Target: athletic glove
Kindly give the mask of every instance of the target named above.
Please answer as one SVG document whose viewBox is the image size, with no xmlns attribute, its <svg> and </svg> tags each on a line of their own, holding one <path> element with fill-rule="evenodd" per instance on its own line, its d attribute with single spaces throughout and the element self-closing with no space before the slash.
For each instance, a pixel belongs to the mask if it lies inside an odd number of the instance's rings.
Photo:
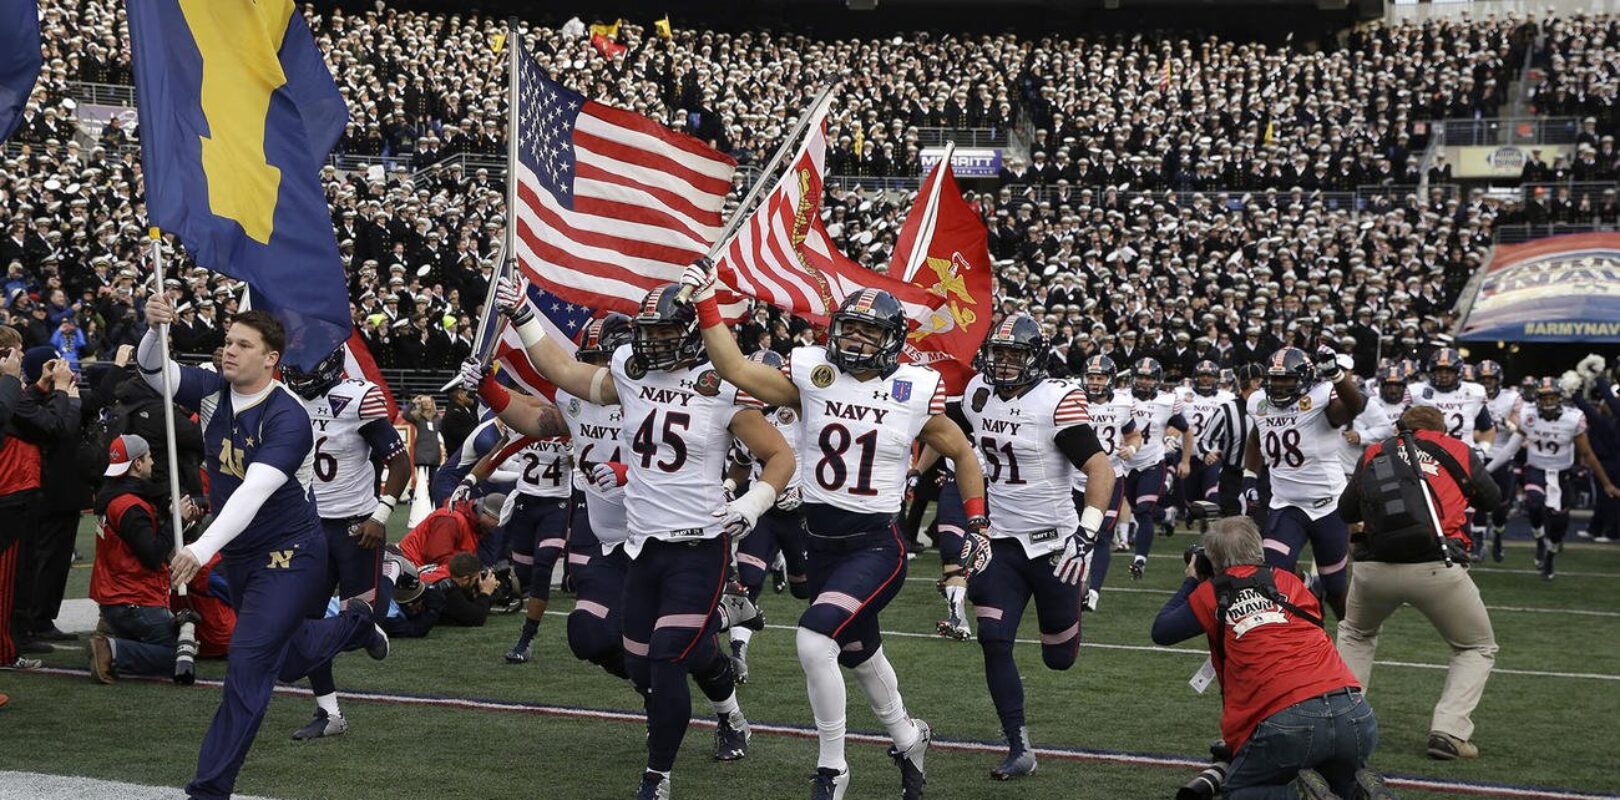
<svg viewBox="0 0 1620 800">
<path fill-rule="evenodd" d="M 723 528 L 726 535 L 738 540 L 744 538 L 753 530 L 758 518 L 776 502 L 777 496 L 776 490 L 769 484 L 762 481 L 755 481 L 743 495 L 728 503 L 716 515 L 723 518 Z"/>
<path fill-rule="evenodd" d="M 694 304 L 714 296 L 714 264 L 706 257 L 701 257 L 695 261 L 684 270 L 680 280 L 682 287 L 691 289 L 690 299 Z"/>
<path fill-rule="evenodd" d="M 450 502 L 455 502 L 470 499 L 476 485 L 474 480 L 470 476 L 461 480 L 450 497 Z"/>
<path fill-rule="evenodd" d="M 780 511 L 789 512 L 793 511 L 799 508 L 802 503 L 802 494 L 799 487 L 795 486 L 786 489 L 779 495 L 775 503 L 775 508 Z"/>
<path fill-rule="evenodd" d="M 1242 488 L 1239 496 L 1242 513 L 1246 515 L 1253 509 L 1258 507 L 1260 502 L 1259 493 L 1258 476 L 1244 475 L 1242 482 Z"/>
<path fill-rule="evenodd" d="M 1078 585 L 1084 572 L 1087 558 L 1095 546 L 1096 532 L 1090 532 L 1090 538 L 1085 537 L 1088 532 L 1082 530 L 1066 538 L 1062 550 L 1054 562 L 1054 573 L 1060 582 L 1070 585 Z"/>
<path fill-rule="evenodd" d="M 515 327 L 533 319 L 533 310 L 524 300 L 523 287 L 516 281 L 509 277 L 501 277 L 497 282 L 495 303 L 498 311 L 509 319 Z"/>
<path fill-rule="evenodd" d="M 459 374 L 461 386 L 468 391 L 476 394 L 483 377 L 487 371 L 487 367 L 479 362 L 478 358 L 470 357 L 462 362 Z"/>
<path fill-rule="evenodd" d="M 592 469 L 591 477 L 594 484 L 602 491 L 607 491 L 624 485 L 627 480 L 627 465 L 617 462 L 604 462 L 596 464 Z"/>
</svg>

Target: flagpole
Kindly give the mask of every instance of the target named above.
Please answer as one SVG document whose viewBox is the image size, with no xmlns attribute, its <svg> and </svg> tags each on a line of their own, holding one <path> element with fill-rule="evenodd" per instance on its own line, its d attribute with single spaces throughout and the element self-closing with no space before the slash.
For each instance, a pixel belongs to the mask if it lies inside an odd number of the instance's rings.
<svg viewBox="0 0 1620 800">
<path fill-rule="evenodd" d="M 170 369 L 169 322 L 159 325 L 158 334 L 161 364 L 161 392 L 163 404 L 171 521 L 174 538 L 173 555 L 178 557 L 184 545 L 181 499 L 174 410 L 174 385 Z M 178 636 L 177 657 L 174 682 L 188 686 L 194 679 L 192 661 L 184 656 L 185 644 L 190 641 L 190 652 L 195 653 L 194 622 L 182 620 Z M 149 233 L 152 260 L 157 290 L 160 294 L 166 294 L 160 230 L 151 226 Z M 179 596 L 187 597 L 187 585 L 181 584 L 174 589 Z"/>
<path fill-rule="evenodd" d="M 711 246 L 706 257 L 711 260 L 720 254 L 738 228 L 749 218 L 752 205 L 771 182 L 767 179 L 785 159 L 788 153 L 797 149 L 801 137 L 812 119 L 819 118 L 824 104 L 829 102 L 835 85 L 829 85 L 821 91 L 799 120 L 755 181 L 749 192 L 734 212 L 722 232 Z M 693 288 L 684 285 L 677 295 L 677 301 L 688 302 Z"/>
<path fill-rule="evenodd" d="M 505 321 L 497 318 L 494 325 L 490 325 L 492 316 L 498 313 L 495 309 L 498 285 L 502 277 L 511 277 L 516 274 L 515 235 L 517 224 L 517 184 L 518 144 L 517 115 L 519 92 L 519 55 L 522 46 L 518 31 L 517 17 L 509 17 L 503 45 L 507 52 L 508 88 L 507 126 L 507 157 L 504 235 L 495 271 L 487 288 L 473 353 L 486 368 L 493 360 L 500 329 Z M 459 382 L 459 377 L 444 386 L 444 391 Z"/>
<path fill-rule="evenodd" d="M 933 182 L 931 194 L 924 199 L 923 214 L 923 224 L 918 230 L 918 234 L 902 275 L 903 281 L 910 282 L 926 258 L 926 243 L 931 240 L 933 231 L 937 223 L 943 175 Z M 951 169 L 951 160 L 955 147 L 954 139 L 946 143 L 944 154 L 934 169 Z"/>
</svg>

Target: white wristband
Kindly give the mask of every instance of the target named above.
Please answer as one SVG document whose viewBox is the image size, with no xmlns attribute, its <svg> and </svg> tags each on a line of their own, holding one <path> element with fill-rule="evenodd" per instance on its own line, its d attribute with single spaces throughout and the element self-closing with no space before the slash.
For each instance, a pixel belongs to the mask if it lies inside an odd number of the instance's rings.
<svg viewBox="0 0 1620 800">
<path fill-rule="evenodd" d="M 544 329 L 537 317 L 531 316 L 528 320 L 517 326 L 517 332 L 521 341 L 525 348 L 532 347 L 540 343 L 546 336 Z"/>
<path fill-rule="evenodd" d="M 1080 526 L 1083 530 L 1095 535 L 1100 531 L 1103 525 L 1105 517 L 1104 512 L 1100 509 L 1087 506 L 1080 516 Z"/>
<path fill-rule="evenodd" d="M 394 509 L 394 498 L 386 496 L 378 497 L 378 503 L 370 517 L 370 519 L 386 526 Z"/>
<path fill-rule="evenodd" d="M 1244 469 L 1242 477 L 1245 479 L 1253 478 L 1258 480 L 1258 474 L 1254 470 L 1248 469 Z"/>
<path fill-rule="evenodd" d="M 741 496 L 732 501 L 733 508 L 747 517 L 751 521 L 756 520 L 775 504 L 777 493 L 776 489 L 765 481 L 757 481 Z"/>
<path fill-rule="evenodd" d="M 602 391 L 602 387 L 609 376 L 609 369 L 604 367 L 597 369 L 592 378 L 589 394 L 589 401 L 595 405 L 605 405 Z"/>
</svg>

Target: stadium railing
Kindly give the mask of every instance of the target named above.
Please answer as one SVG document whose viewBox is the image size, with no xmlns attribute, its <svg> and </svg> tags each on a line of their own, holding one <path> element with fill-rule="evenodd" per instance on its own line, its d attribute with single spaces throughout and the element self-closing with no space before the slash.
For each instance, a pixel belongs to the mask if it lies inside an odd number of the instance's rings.
<svg viewBox="0 0 1620 800">
<path fill-rule="evenodd" d="M 1561 189 L 1569 188 L 1569 198 L 1578 203 L 1583 196 L 1592 196 L 1594 204 L 1599 202 L 1604 191 L 1616 189 L 1618 185 L 1613 181 L 1588 181 L 1584 182 L 1571 180 L 1566 182 L 1528 183 L 1520 185 L 1521 197 L 1526 201 L 1533 199 L 1537 191 L 1541 191 L 1548 200 L 1556 199 Z"/>
<path fill-rule="evenodd" d="M 936 127 L 917 127 L 918 145 L 922 147 L 940 147 L 953 140 L 958 147 L 1007 147 L 1009 142 L 1007 128 L 958 128 Z"/>
<path fill-rule="evenodd" d="M 1576 117 L 1502 117 L 1475 119 L 1448 119 L 1437 123 L 1447 146 L 1478 146 L 1520 144 L 1569 144 L 1574 142 L 1580 130 L 1580 120 Z"/>
<path fill-rule="evenodd" d="M 78 102 L 99 105 L 133 107 L 135 103 L 134 87 L 129 85 L 106 84 L 77 81 L 67 81 L 67 95 Z"/>
</svg>

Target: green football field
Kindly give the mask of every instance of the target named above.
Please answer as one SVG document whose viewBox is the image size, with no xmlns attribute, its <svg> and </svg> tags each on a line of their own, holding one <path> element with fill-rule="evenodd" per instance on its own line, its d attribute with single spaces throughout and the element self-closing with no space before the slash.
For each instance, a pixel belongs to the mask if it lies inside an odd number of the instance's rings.
<svg viewBox="0 0 1620 800">
<path fill-rule="evenodd" d="M 276 798 L 523 797 L 591 800 L 632 796 L 644 755 L 638 697 L 625 684 L 570 656 L 563 635 L 571 596 L 554 592 L 552 615 L 542 625 L 535 662 L 513 667 L 500 658 L 516 635 L 520 615 L 493 616 L 485 629 L 439 628 L 426 640 L 398 640 L 384 663 L 349 653 L 337 665 L 350 734 L 297 744 L 288 735 L 308 719 L 314 703 L 291 688 L 275 699 L 239 781 L 239 792 Z M 1144 581 L 1133 583 L 1122 563 L 1113 570 L 1100 612 L 1084 618 L 1081 659 L 1068 673 L 1046 671 L 1035 644 L 1019 645 L 1032 738 L 1044 750 L 1037 775 L 1011 784 L 992 783 L 987 772 L 999 759 L 999 727 L 985 687 L 979 647 L 932 636 L 943 603 L 934 588 L 938 559 L 928 552 L 913 560 L 905 589 L 884 614 L 885 644 L 912 713 L 932 723 L 937 743 L 928 760 L 930 798 L 1166 798 L 1195 773 L 1218 729 L 1219 692 L 1197 695 L 1187 683 L 1205 656 L 1198 647 L 1156 648 L 1147 635 L 1154 615 L 1181 577 L 1180 552 L 1193 538 L 1186 531 L 1160 544 Z M 1619 791 L 1614 720 L 1620 719 L 1620 546 L 1572 544 L 1561 559 L 1559 579 L 1546 585 L 1532 571 L 1529 543 L 1515 542 L 1506 563 L 1475 569 L 1501 645 L 1496 671 L 1475 717 L 1482 758 L 1472 762 L 1435 763 L 1423 755 L 1430 710 L 1444 679 L 1445 646 L 1415 611 L 1402 611 L 1384 630 L 1371 695 L 1383 738 L 1373 764 L 1399 781 L 1402 796 L 1575 797 Z M 0 769 L 178 787 L 188 780 L 219 689 L 127 680 L 105 687 L 88 680 L 82 643 L 48 656 L 45 673 L 0 672 L 0 689 L 13 697 L 0 716 Z M 740 689 L 742 707 L 757 728 L 750 755 L 739 763 L 713 763 L 710 712 L 701 697 L 673 780 L 676 798 L 803 798 L 815 759 L 813 727 L 793 646 L 792 626 L 802 603 L 767 590 L 763 602 L 771 625 L 751 646 L 751 682 Z M 875 735 L 881 728 L 851 684 L 851 800 L 895 796 L 896 773 Z M 88 568 L 74 569 L 69 596 L 85 596 Z M 222 662 L 199 664 L 201 677 L 220 678 Z M 93 549 L 88 522 L 80 536 L 82 554 Z M 1022 635 L 1038 636 L 1030 612 Z"/>
</svg>

